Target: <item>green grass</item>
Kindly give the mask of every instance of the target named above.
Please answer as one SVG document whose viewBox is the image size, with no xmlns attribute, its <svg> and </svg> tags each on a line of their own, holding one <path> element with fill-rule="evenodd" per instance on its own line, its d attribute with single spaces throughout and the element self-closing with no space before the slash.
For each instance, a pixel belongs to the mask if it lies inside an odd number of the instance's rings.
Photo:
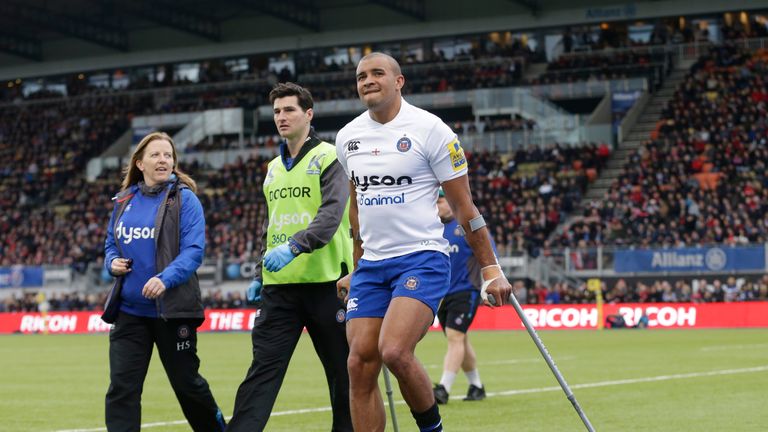
<svg viewBox="0 0 768 432">
<path fill-rule="evenodd" d="M 541 336 L 597 431 L 766 431 L 768 427 L 768 329 L 752 330 L 574 331 L 541 332 Z M 103 401 L 108 382 L 107 335 L 10 335 L 0 337 L 0 412 L 3 431 L 48 431 L 103 428 Z M 480 372 L 490 396 L 483 402 L 452 401 L 440 409 L 448 431 L 573 431 L 586 430 L 527 334 L 519 332 L 475 332 L 470 334 L 480 360 Z M 200 334 L 199 352 L 202 359 L 201 373 L 207 378 L 225 415 L 231 415 L 235 392 L 250 362 L 250 335 L 246 333 Z M 328 406 L 324 376 L 308 337 L 301 339 L 273 413 Z M 158 360 L 155 356 L 146 381 L 143 399 L 143 423 L 177 422 L 184 419 Z M 328 431 L 330 424 L 330 411 L 273 416 L 267 427 L 269 431 Z M 442 333 L 431 332 L 419 346 L 418 353 L 433 381 L 439 380 L 445 343 Z M 416 427 L 405 404 L 397 403 L 397 414 L 401 430 L 412 430 Z M 461 397 L 466 391 L 466 378 L 458 376 L 452 397 Z M 189 431 L 185 424 L 153 426 L 156 431 Z M 402 401 L 396 388 L 395 400 Z M 756 371 L 743 371 L 748 368 L 762 368 Z M 731 370 L 731 373 L 704 373 Z"/>
</svg>

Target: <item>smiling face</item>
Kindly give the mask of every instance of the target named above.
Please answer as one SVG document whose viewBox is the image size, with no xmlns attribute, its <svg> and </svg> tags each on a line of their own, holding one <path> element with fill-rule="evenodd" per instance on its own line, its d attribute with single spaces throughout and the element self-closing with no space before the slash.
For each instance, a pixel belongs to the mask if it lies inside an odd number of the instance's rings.
<svg viewBox="0 0 768 432">
<path fill-rule="evenodd" d="M 168 181 L 175 165 L 173 145 L 167 140 L 163 139 L 157 139 L 148 143 L 144 149 L 142 157 L 136 161 L 137 168 L 142 172 L 145 184 L 148 186 L 153 186 Z"/>
<path fill-rule="evenodd" d="M 304 111 L 299 104 L 298 97 L 294 95 L 275 99 L 273 105 L 274 121 L 280 136 L 290 142 L 303 138 L 309 133 L 310 123 L 313 116 L 313 110 L 310 108 Z"/>
<path fill-rule="evenodd" d="M 400 93 L 405 81 L 395 60 L 388 56 L 382 54 L 365 56 L 358 65 L 356 73 L 358 95 L 365 106 L 372 111 L 384 111 L 396 104 L 400 97 Z"/>
</svg>

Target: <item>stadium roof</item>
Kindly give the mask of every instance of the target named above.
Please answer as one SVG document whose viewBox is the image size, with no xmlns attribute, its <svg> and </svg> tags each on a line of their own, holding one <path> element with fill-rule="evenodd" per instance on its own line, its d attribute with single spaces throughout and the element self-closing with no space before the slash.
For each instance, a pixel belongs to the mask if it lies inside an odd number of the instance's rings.
<svg viewBox="0 0 768 432">
<path fill-rule="evenodd" d="M 227 42 L 278 36 L 299 35 L 310 37 L 314 34 L 334 30 L 402 23 L 424 22 L 438 20 L 532 13 L 538 13 L 542 0 L 515 0 L 479 1 L 484 7 L 467 8 L 459 2 L 431 2 L 424 0 L 216 0 L 189 0 L 182 2 L 170 0 L 74 0 L 60 1 L 38 0 L 3 0 L 0 4 L 0 22 L 2 26 L 0 49 L 7 54 L 38 61 L 57 58 L 56 45 L 84 43 L 83 51 L 119 52 Z"/>
<path fill-rule="evenodd" d="M 615 0 L 345 0 L 173 0 L 2 0 L 0 6 L 0 77 L 46 75 L 59 72 L 133 65 L 287 50 L 317 46 L 340 46 L 358 43 L 472 33 L 496 30 L 528 29 L 582 22 L 636 19 L 647 17 L 697 12 L 768 8 L 768 0 L 710 0 L 693 4 L 687 0 L 631 2 Z"/>
</svg>

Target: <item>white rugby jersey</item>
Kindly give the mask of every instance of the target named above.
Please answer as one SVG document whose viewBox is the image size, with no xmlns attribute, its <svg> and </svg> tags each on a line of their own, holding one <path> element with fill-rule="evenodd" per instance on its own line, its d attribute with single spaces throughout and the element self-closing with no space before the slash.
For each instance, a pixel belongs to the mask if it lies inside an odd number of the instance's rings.
<svg viewBox="0 0 768 432">
<path fill-rule="evenodd" d="M 336 149 L 339 161 L 355 186 L 360 230 L 364 251 L 363 259 L 376 261 L 425 250 L 434 250 L 448 254 L 448 243 L 443 237 L 443 225 L 439 219 L 436 205 L 439 184 L 467 174 L 466 158 L 455 133 L 436 116 L 402 100 L 401 109 L 395 118 L 384 125 L 372 120 L 367 110 L 339 131 L 336 138 Z"/>
</svg>

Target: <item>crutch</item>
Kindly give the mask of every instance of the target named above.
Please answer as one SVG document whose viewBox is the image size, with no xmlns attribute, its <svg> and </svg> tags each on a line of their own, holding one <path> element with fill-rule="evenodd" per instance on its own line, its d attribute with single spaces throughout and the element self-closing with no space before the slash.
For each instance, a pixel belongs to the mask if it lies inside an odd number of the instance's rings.
<svg viewBox="0 0 768 432">
<path fill-rule="evenodd" d="M 536 331 L 530 323 L 524 313 L 513 292 L 510 296 L 512 304 L 525 327 L 531 337 L 563 390 L 567 398 L 572 404 L 574 408 L 589 432 L 595 431 L 586 414 L 582 409 L 564 378 L 555 364 L 551 356 L 538 335 Z M 493 304 L 497 304 L 490 294 L 488 300 Z"/>
<path fill-rule="evenodd" d="M 399 432 L 394 403 L 392 386 L 390 380 L 389 372 L 386 366 L 383 366 L 382 368 L 385 385 L 386 392 L 390 409 L 390 413 L 392 420 L 394 432 Z"/>
</svg>

